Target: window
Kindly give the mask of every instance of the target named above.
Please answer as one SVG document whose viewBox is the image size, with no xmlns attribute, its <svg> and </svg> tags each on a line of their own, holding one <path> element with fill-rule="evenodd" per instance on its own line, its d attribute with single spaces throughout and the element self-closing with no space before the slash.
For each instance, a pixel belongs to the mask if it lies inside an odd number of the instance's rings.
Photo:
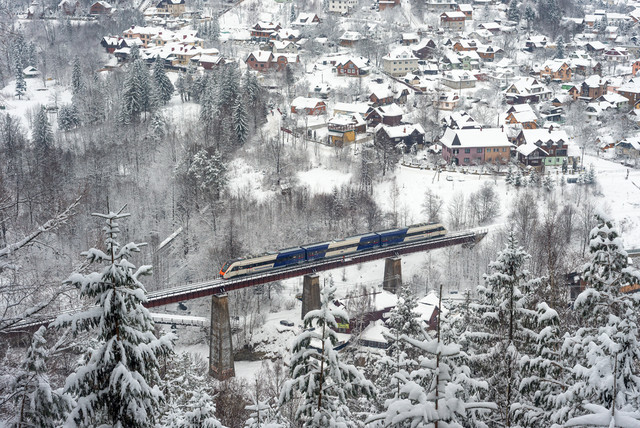
<svg viewBox="0 0 640 428">
<path fill-rule="evenodd" d="M 482 150 L 482 148 L 478 148 L 477 151 L 477 153 L 482 153 L 483 148 Z"/>
<path fill-rule="evenodd" d="M 469 163 L 469 160 L 471 159 L 467 158 L 464 158 L 464 163 Z"/>
<path fill-rule="evenodd" d="M 468 148 L 466 148 L 464 152 L 465 153 L 470 153 L 470 149 Z"/>
<path fill-rule="evenodd" d="M 506 152 L 507 150 L 506 146 L 505 148 L 504 146 L 502 149 L 502 152 Z"/>
</svg>

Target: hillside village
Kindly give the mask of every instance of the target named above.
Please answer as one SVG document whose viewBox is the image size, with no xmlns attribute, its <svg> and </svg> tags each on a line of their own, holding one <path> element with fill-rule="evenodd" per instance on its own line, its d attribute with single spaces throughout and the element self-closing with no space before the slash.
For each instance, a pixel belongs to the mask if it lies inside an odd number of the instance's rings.
<svg viewBox="0 0 640 428">
<path fill-rule="evenodd" d="M 635 269 L 640 245 L 640 83 L 640 2 L 583 3 L 573 0 L 340 0 L 24 0 L 24 4 L 0 5 L 0 32 L 8 41 L 0 49 L 8 61 L 0 63 L 0 315 L 0 334 L 17 345 L 0 351 L 0 426 L 57 426 L 61 424 L 178 427 L 202 426 L 250 428 L 445 426 L 485 427 L 636 426 L 640 419 L 640 354 L 637 321 L 640 274 Z M 234 288 L 262 262 L 287 251 L 308 255 L 312 245 L 342 245 L 354 239 L 356 250 L 331 256 L 340 267 Z M 120 341 L 122 324 L 146 334 L 126 341 L 124 355 L 148 369 L 140 402 L 126 375 L 110 382 L 125 391 L 96 399 L 100 375 L 88 380 L 82 376 L 100 365 L 87 362 L 98 354 L 116 358 L 102 346 Z M 452 239 L 469 233 L 466 241 L 354 263 L 363 241 L 419 227 L 438 229 L 429 239 Z M 136 417 L 102 408 L 112 402 L 139 410 Z M 312 309 L 307 301 L 312 285 L 321 290 Z M 232 280 L 233 263 L 249 265 Z M 168 300 L 147 310 L 148 297 Z M 117 287 L 121 279 L 124 298 L 110 299 Z M 119 237 L 147 243 L 114 245 Z M 392 258 L 401 273 L 386 275 Z M 106 262 L 105 271 L 91 272 L 97 262 Z M 44 410 L 38 397 L 52 397 Z"/>
</svg>

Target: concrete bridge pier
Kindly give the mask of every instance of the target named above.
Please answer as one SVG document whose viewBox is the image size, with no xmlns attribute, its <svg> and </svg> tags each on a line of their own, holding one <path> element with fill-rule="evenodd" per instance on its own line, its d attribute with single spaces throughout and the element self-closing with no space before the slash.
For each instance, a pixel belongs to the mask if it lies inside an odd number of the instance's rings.
<svg viewBox="0 0 640 428">
<path fill-rule="evenodd" d="M 211 305 L 210 351 L 209 366 L 209 374 L 220 380 L 223 380 L 235 376 L 232 341 L 228 301 L 228 295 L 225 293 L 213 295 Z"/>
<path fill-rule="evenodd" d="M 315 274 L 308 274 L 303 276 L 302 309 L 301 318 L 303 321 L 305 316 L 310 310 L 320 309 L 321 305 L 319 279 L 319 275 Z"/>
<path fill-rule="evenodd" d="M 393 293 L 397 293 L 397 291 L 402 285 L 402 280 L 401 257 L 390 257 L 385 259 L 385 265 L 383 285 L 383 290 L 389 291 Z"/>
</svg>

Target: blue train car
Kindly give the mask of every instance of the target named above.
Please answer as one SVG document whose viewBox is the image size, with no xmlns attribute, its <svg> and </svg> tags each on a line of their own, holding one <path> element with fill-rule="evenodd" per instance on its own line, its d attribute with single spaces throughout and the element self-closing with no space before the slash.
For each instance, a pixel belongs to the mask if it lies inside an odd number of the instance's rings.
<svg viewBox="0 0 640 428">
<path fill-rule="evenodd" d="M 281 250 L 278 253 L 272 268 L 276 268 L 296 264 L 300 263 L 305 261 L 305 249 L 298 247 L 289 249 Z"/>
<path fill-rule="evenodd" d="M 320 243 L 309 244 L 302 247 L 306 254 L 306 260 L 309 261 L 325 258 L 328 249 L 331 242 L 324 242 Z"/>
<path fill-rule="evenodd" d="M 380 246 L 380 235 L 376 233 L 369 233 L 360 237 L 360 239 L 357 250 L 360 251 L 366 250 L 378 247 Z"/>
<path fill-rule="evenodd" d="M 397 228 L 399 229 L 394 229 L 376 232 L 380 237 L 380 246 L 384 247 L 397 244 L 404 242 L 407 232 L 408 228 Z"/>
</svg>

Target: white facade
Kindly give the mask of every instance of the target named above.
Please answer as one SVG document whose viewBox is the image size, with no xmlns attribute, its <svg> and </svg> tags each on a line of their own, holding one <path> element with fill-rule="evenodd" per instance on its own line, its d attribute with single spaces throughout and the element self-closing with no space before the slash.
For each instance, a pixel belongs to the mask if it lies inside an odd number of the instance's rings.
<svg viewBox="0 0 640 428">
<path fill-rule="evenodd" d="M 348 13 L 349 11 L 357 5 L 357 0 L 330 0 L 329 5 L 329 12 L 344 14 Z"/>
<path fill-rule="evenodd" d="M 399 48 L 390 53 L 382 58 L 383 71 L 395 77 L 401 77 L 412 71 L 419 69 L 418 59 L 409 49 Z"/>
</svg>

